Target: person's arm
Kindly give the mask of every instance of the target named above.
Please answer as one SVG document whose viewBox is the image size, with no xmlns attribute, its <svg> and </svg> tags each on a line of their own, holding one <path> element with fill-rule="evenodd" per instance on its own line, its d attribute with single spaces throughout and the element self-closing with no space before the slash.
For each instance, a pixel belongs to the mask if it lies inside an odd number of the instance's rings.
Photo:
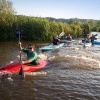
<svg viewBox="0 0 100 100">
<path fill-rule="evenodd" d="M 58 39 L 59 42 L 62 42 L 60 41 L 62 40 Z"/>
<path fill-rule="evenodd" d="M 72 40 L 72 36 L 70 36 L 70 40 Z"/>
<path fill-rule="evenodd" d="M 19 48 L 22 52 L 23 49 L 20 41 L 19 46 Z"/>
<path fill-rule="evenodd" d="M 30 59 L 29 60 L 23 61 L 22 60 L 22 64 L 27 64 L 32 62 L 34 60 Z"/>
<path fill-rule="evenodd" d="M 95 34 L 96 37 L 98 34 Z"/>
</svg>

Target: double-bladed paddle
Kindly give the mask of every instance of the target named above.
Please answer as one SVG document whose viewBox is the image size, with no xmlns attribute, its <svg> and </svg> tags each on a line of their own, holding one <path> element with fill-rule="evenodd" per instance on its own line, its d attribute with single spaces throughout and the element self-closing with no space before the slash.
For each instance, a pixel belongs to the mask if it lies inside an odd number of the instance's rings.
<svg viewBox="0 0 100 100">
<path fill-rule="evenodd" d="M 63 36 L 65 34 L 64 31 L 60 33 L 59 37 Z"/>
<path fill-rule="evenodd" d="M 20 52 L 20 62 L 19 60 L 20 64 L 20 69 L 19 74 L 22 78 L 23 80 L 25 77 L 24 71 L 22 67 L 22 62 L 21 53 L 21 49 Z M 16 35 L 18 38 L 20 44 L 20 42 L 21 34 L 19 30 L 17 30 Z"/>
</svg>

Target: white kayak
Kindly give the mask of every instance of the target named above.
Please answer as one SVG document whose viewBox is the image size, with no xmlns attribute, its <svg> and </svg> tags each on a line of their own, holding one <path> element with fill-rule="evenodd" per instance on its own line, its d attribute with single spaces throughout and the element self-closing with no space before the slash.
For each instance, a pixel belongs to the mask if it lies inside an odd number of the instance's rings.
<svg viewBox="0 0 100 100">
<path fill-rule="evenodd" d="M 91 47 L 92 45 L 92 43 L 85 43 L 84 42 L 83 47 Z"/>
</svg>

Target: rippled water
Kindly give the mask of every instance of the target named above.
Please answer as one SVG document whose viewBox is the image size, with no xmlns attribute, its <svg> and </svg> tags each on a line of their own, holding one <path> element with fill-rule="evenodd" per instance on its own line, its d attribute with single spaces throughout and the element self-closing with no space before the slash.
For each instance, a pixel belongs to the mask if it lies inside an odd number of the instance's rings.
<svg viewBox="0 0 100 100">
<path fill-rule="evenodd" d="M 76 43 L 67 44 L 63 47 L 62 48 L 47 52 L 43 52 L 42 55 L 47 56 L 48 56 L 48 59 L 51 59 L 51 63 L 41 70 L 33 73 L 27 73 L 25 79 L 23 80 L 22 81 L 16 73 L 16 75 L 12 75 L 12 80 L 8 79 L 0 79 L 0 100 L 99 100 L 100 98 L 100 47 L 99 45 L 95 45 L 89 48 L 83 48 L 83 45 L 80 45 L 75 42 Z M 17 42 L 1 42 L 0 45 L 0 56 L 1 54 L 0 60 L 0 64 L 1 66 L 5 65 L 11 61 L 14 61 L 19 59 L 18 57 L 19 53 L 18 46 Z M 45 43 L 43 44 L 39 43 L 35 43 L 37 52 L 40 54 L 39 50 L 38 50 L 40 46 L 46 45 Z M 26 45 L 30 42 L 22 42 L 23 46 L 28 46 Z M 24 60 L 24 54 L 22 54 L 23 58 Z"/>
</svg>

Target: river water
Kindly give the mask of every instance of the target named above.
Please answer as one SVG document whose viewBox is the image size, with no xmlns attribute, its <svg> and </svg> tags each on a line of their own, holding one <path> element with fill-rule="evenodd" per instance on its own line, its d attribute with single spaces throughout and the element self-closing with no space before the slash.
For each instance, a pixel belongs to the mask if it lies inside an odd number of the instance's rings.
<svg viewBox="0 0 100 100">
<path fill-rule="evenodd" d="M 79 44 L 79 42 L 73 42 L 75 43 L 65 44 L 62 48 L 51 51 L 45 52 L 41 52 L 39 51 L 39 47 L 41 47 L 47 44 L 48 43 L 34 43 L 36 46 L 36 50 L 38 54 L 38 55 L 42 55 L 43 59 L 48 59 L 52 61 L 43 69 L 33 73 L 27 74 L 24 80 L 20 80 L 19 75 L 12 75 L 11 79 L 0 79 L 0 100 L 100 100 L 100 45 L 95 45 L 91 47 L 87 48 L 83 48 L 83 45 Z M 9 42 L 0 42 L 0 67 L 4 66 L 12 61 L 17 61 L 19 60 L 19 56 L 18 43 L 16 42 L 11 42 L 7 41 Z M 24 41 L 26 42 L 22 42 L 23 46 L 26 47 L 29 42 Z M 22 58 L 24 59 L 25 56 L 22 52 Z"/>
</svg>

